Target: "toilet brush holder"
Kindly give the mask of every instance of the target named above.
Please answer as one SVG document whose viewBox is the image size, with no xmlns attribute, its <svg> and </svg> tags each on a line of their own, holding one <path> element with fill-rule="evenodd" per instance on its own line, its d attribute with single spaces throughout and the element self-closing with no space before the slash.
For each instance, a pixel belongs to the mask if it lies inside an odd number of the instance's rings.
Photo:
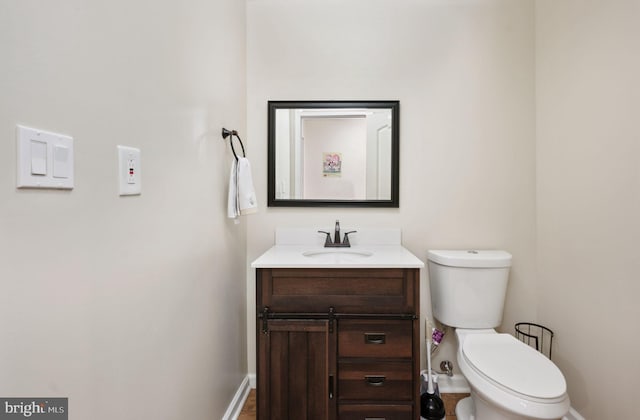
<svg viewBox="0 0 640 420">
<path fill-rule="evenodd" d="M 425 374 L 424 370 L 421 374 L 423 381 L 426 381 L 426 391 L 420 394 L 420 411 L 421 419 L 426 420 L 441 420 L 445 419 L 445 409 L 443 401 L 436 390 L 437 384 L 437 380 L 434 380 L 434 376 L 431 367 L 431 340 L 428 336 L 427 343 L 427 370 Z M 427 321 L 427 331 L 428 329 L 428 319 Z"/>
<path fill-rule="evenodd" d="M 428 388 L 427 369 L 420 371 L 420 394 L 427 392 Z M 438 382 L 438 374 L 432 370 L 432 380 L 433 384 L 434 392 L 437 396 L 441 396 L 439 389 Z"/>
<path fill-rule="evenodd" d="M 444 420 L 446 413 L 444 403 L 437 390 L 437 385 L 433 383 L 434 390 L 433 394 L 429 392 L 426 385 L 424 391 L 421 388 L 420 405 L 420 420 Z M 425 384 L 426 384 L 426 373 L 420 377 L 422 377 Z"/>
</svg>

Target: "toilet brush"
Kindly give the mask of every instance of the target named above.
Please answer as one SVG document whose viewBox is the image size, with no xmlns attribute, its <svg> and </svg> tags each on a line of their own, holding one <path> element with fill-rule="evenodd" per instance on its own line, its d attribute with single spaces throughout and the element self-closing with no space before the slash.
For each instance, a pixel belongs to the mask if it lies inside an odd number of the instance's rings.
<svg viewBox="0 0 640 420">
<path fill-rule="evenodd" d="M 445 411 L 444 404 L 441 398 L 435 393 L 431 371 L 431 350 L 432 338 L 428 318 L 426 321 L 426 326 L 427 362 L 427 391 L 421 395 L 420 402 L 420 407 L 421 419 L 426 420 L 440 420 L 445 418 Z"/>
</svg>

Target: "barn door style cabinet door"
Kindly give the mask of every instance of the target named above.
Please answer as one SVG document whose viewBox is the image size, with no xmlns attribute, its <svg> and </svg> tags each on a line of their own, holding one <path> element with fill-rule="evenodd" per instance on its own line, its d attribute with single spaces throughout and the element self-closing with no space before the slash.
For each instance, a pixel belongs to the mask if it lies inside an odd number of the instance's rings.
<svg viewBox="0 0 640 420">
<path fill-rule="evenodd" d="M 419 420 L 419 268 L 346 269 L 338 268 L 258 268 L 256 274 L 258 420 Z"/>
<path fill-rule="evenodd" d="M 268 332 L 260 337 L 258 349 L 260 370 L 258 377 L 258 409 L 260 419 L 333 419 L 329 412 L 335 412 L 335 395 L 331 387 L 335 387 L 335 360 L 331 360 L 330 354 L 335 354 L 335 334 L 330 334 L 327 320 L 270 320 L 268 324 Z"/>
</svg>

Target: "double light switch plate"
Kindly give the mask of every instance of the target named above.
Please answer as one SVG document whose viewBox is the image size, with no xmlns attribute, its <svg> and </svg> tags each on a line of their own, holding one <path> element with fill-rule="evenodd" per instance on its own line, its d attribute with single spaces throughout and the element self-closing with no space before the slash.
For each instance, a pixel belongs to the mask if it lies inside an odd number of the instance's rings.
<svg viewBox="0 0 640 420">
<path fill-rule="evenodd" d="M 18 125 L 17 130 L 17 163 L 17 188 L 41 188 L 74 189 L 74 156 L 73 137 Z"/>
</svg>

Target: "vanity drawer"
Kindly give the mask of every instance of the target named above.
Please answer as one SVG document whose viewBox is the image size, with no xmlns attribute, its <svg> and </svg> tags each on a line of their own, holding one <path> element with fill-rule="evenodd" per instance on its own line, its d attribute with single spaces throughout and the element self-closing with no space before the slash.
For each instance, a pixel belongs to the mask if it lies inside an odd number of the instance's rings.
<svg viewBox="0 0 640 420">
<path fill-rule="evenodd" d="M 339 406 L 339 420 L 413 420 L 412 417 L 413 410 L 412 405 L 390 405 L 344 404 Z"/>
<path fill-rule="evenodd" d="M 320 268 L 284 269 L 257 269 L 258 312 L 267 305 L 272 312 L 288 313 L 292 312 L 315 313 L 326 313 L 331 306 L 337 314 L 416 314 L 418 309 L 418 285 L 419 277 L 417 269 L 334 269 Z"/>
<path fill-rule="evenodd" d="M 340 361 L 338 375 L 339 400 L 400 401 L 411 401 L 413 397 L 413 390 L 412 365 L 411 361 L 393 361 L 371 362 L 349 361 Z"/>
<path fill-rule="evenodd" d="M 375 357 L 398 358 L 412 358 L 412 352 L 413 321 L 409 320 L 341 320 L 339 324 L 338 343 L 338 357 Z"/>
</svg>

